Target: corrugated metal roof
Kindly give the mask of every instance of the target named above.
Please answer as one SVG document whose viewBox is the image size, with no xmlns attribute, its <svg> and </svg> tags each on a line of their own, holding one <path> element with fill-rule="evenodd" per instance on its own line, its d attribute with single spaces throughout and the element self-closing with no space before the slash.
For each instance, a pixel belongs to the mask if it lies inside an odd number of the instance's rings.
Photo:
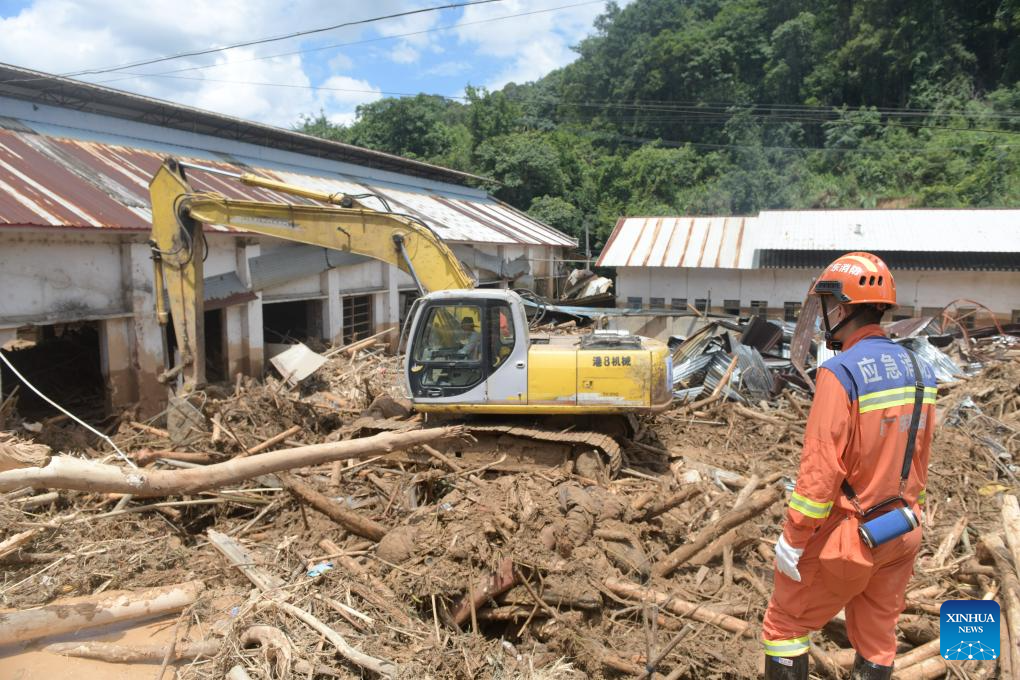
<svg viewBox="0 0 1020 680">
<path fill-rule="evenodd" d="M 826 250 L 852 251 L 857 250 L 938 252 L 1020 252 L 1020 210 L 1002 209 L 875 209 L 859 210 L 764 211 L 758 215 L 758 237 L 754 246 L 759 249 Z"/>
<path fill-rule="evenodd" d="M 117 89 L 7 64 L 0 63 L 0 95 L 42 105 L 57 105 L 79 113 L 90 112 L 127 121 L 150 123 L 166 128 L 252 143 L 269 148 L 291 151 L 311 156 L 356 163 L 365 166 L 449 182 L 468 184 L 484 179 L 468 173 L 390 154 L 298 132 Z"/>
<path fill-rule="evenodd" d="M 596 265 L 602 266 L 718 268 L 821 267 L 837 254 L 861 249 L 890 257 L 889 264 L 911 269 L 1016 270 L 1020 252 L 1020 210 L 1000 209 L 956 210 L 907 210 L 762 211 L 757 217 L 644 217 L 620 218 Z"/>
<path fill-rule="evenodd" d="M 147 184 L 167 153 L 180 154 L 180 149 L 171 147 L 142 149 L 128 144 L 114 144 L 35 133 L 23 120 L 12 126 L 9 121 L 1 121 L 7 129 L 0 129 L 0 226 L 35 226 L 149 230 L 151 217 Z M 322 176 L 319 170 L 298 171 L 265 166 L 242 159 L 232 164 L 209 158 L 183 158 L 197 163 L 234 172 L 249 172 L 290 183 L 336 193 L 379 194 L 389 202 L 394 210 L 415 215 L 432 227 L 445 241 L 476 243 L 575 246 L 577 241 L 488 197 L 476 198 L 455 192 L 443 193 L 433 189 L 417 192 L 407 187 L 397 188 L 349 175 Z M 230 198 L 311 205 L 313 201 L 264 189 L 244 186 L 232 180 L 198 170 L 187 171 L 194 189 L 218 192 Z"/>
<path fill-rule="evenodd" d="M 596 266 L 701 267 L 726 268 L 740 268 L 742 248 L 749 230 L 753 229 L 756 218 L 750 217 L 633 217 L 619 220 L 614 231 L 599 258 Z"/>
</svg>

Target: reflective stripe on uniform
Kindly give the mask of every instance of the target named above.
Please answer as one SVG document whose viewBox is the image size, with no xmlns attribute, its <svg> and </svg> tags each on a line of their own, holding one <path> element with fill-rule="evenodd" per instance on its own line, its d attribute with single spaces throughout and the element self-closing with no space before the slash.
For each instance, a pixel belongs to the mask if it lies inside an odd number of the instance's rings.
<svg viewBox="0 0 1020 680">
<path fill-rule="evenodd" d="M 859 413 L 865 413 L 870 411 L 904 405 L 914 404 L 916 387 L 911 386 L 879 391 L 859 396 Z M 925 387 L 922 403 L 927 404 L 935 404 L 937 389 L 933 387 Z"/>
<path fill-rule="evenodd" d="M 926 501 L 926 491 L 927 490 L 923 489 L 919 492 L 917 501 L 918 505 L 924 505 Z"/>
<path fill-rule="evenodd" d="M 769 656 L 786 657 L 798 656 L 807 653 L 810 648 L 809 636 L 798 637 L 798 638 L 782 640 L 763 640 L 763 645 L 765 650 L 765 654 Z"/>
<path fill-rule="evenodd" d="M 816 519 L 824 519 L 828 517 L 831 511 L 833 505 L 832 501 L 824 503 L 814 501 L 799 494 L 794 492 L 789 503 L 789 507 L 808 517 Z"/>
</svg>

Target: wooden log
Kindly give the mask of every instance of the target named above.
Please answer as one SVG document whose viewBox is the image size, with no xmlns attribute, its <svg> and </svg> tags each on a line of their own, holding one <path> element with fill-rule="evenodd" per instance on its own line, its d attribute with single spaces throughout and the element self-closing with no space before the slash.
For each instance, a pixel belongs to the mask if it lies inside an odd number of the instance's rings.
<svg viewBox="0 0 1020 680">
<path fill-rule="evenodd" d="M 150 465 L 160 459 L 164 459 L 181 461 L 198 464 L 208 464 L 214 461 L 212 454 L 201 452 L 163 451 L 156 451 L 144 448 L 133 455 L 135 461 L 141 468 Z"/>
<path fill-rule="evenodd" d="M 30 529 L 11 536 L 0 543 L 0 559 L 17 551 L 24 545 L 31 541 L 39 531 L 38 529 Z"/>
<path fill-rule="evenodd" d="M 46 465 L 50 458 L 51 451 L 49 447 L 44 445 L 22 440 L 12 435 L 5 435 L 0 432 L 0 471 L 30 467 L 42 467 Z"/>
<path fill-rule="evenodd" d="M 603 581 L 604 586 L 618 596 L 635 601 L 652 603 L 675 614 L 706 623 L 743 637 L 753 637 L 754 632 L 750 624 L 734 617 L 708 609 L 703 606 L 691 603 L 674 596 L 619 579 L 610 577 Z"/>
<path fill-rule="evenodd" d="M 1005 653 L 1005 650 L 1012 649 L 1011 645 L 1020 643 L 1014 641 L 1016 637 L 1020 632 L 1015 633 L 1011 633 L 1008 626 L 1000 620 L 1000 653 L 998 663 L 999 677 L 1008 680 L 1013 678 L 1012 653 Z"/>
<path fill-rule="evenodd" d="M 667 512 L 683 503 L 704 491 L 703 487 L 698 484 L 692 484 L 686 486 L 675 493 L 659 502 L 653 504 L 647 508 L 642 517 L 643 521 L 647 521 Z"/>
<path fill-rule="evenodd" d="M 765 414 L 743 406 L 738 403 L 734 403 L 729 406 L 743 416 L 750 418 L 769 424 L 784 427 L 789 423 L 783 419 Z"/>
<path fill-rule="evenodd" d="M 180 611 L 196 601 L 204 586 L 200 580 L 185 583 L 134 591 L 110 591 L 97 596 L 73 598 L 52 603 L 38 608 L 0 613 L 0 646 L 92 628 Z"/>
<path fill-rule="evenodd" d="M 255 446 L 254 446 L 239 454 L 238 457 L 242 457 L 257 454 L 273 446 L 282 442 L 286 439 L 300 432 L 303 428 L 299 425 L 295 425 Z"/>
<path fill-rule="evenodd" d="M 704 548 L 715 539 L 729 530 L 740 525 L 763 512 L 781 498 L 782 490 L 777 486 L 772 486 L 755 493 L 741 508 L 731 511 L 714 522 L 706 526 L 688 543 L 681 546 L 667 555 L 654 566 L 653 575 L 660 577 L 665 577 Z"/>
<path fill-rule="evenodd" d="M 934 656 L 901 670 L 895 669 L 893 676 L 894 680 L 931 680 L 944 677 L 948 671 L 948 665 L 941 656 Z"/>
<path fill-rule="evenodd" d="M 0 471 L 0 492 L 29 486 L 77 490 L 97 493 L 122 493 L 143 497 L 190 494 L 285 470 L 317 465 L 338 460 L 355 459 L 406 449 L 443 438 L 460 435 L 462 429 L 455 426 L 391 433 L 387 432 L 364 438 L 285 449 L 246 458 L 239 458 L 199 468 L 180 470 L 137 470 L 95 463 L 68 456 L 55 456 L 45 467 Z"/>
<path fill-rule="evenodd" d="M 737 549 L 753 541 L 759 536 L 756 529 L 745 524 L 732 529 L 713 541 L 702 550 L 691 557 L 686 563 L 692 566 L 702 566 L 706 565 L 723 554 L 726 549 Z"/>
<path fill-rule="evenodd" d="M 15 504 L 20 510 L 30 510 L 56 502 L 59 497 L 58 492 L 49 492 L 18 500 Z"/>
<path fill-rule="evenodd" d="M 251 677 L 241 665 L 236 664 L 228 671 L 225 677 L 225 680 L 252 680 Z"/>
<path fill-rule="evenodd" d="M 843 677 L 842 668 L 835 658 L 831 655 L 815 645 L 809 646 L 809 653 L 815 664 L 816 670 L 822 674 L 834 680 L 839 680 Z"/>
<path fill-rule="evenodd" d="M 97 641 L 55 643 L 43 647 L 43 651 L 72 657 L 98 660 L 110 663 L 150 663 L 162 661 L 169 650 L 169 645 L 162 644 L 148 645 L 126 645 Z M 214 657 L 222 647 L 220 642 L 209 640 L 205 641 L 178 643 L 170 653 L 170 661 L 190 660 Z"/>
<path fill-rule="evenodd" d="M 965 514 L 958 520 L 946 535 L 933 556 L 931 562 L 931 568 L 937 568 L 942 567 L 957 545 L 967 527 L 968 519 Z"/>
<path fill-rule="evenodd" d="M 1020 630 L 1020 583 L 1011 565 L 1008 551 L 1001 537 L 997 534 L 986 534 L 980 538 L 981 546 L 990 554 L 999 572 L 1000 592 L 999 599 L 1005 610 L 1004 616 L 1005 624 L 1009 631 L 1009 648 L 1000 650 L 1001 655 L 1009 653 L 1011 657 L 1010 662 L 1012 673 L 1012 678 L 1003 680 L 1020 680 L 1020 634 L 1015 632 Z M 1000 630 L 1004 624 L 1000 620 Z"/>
<path fill-rule="evenodd" d="M 483 575 L 477 582 L 472 584 L 454 607 L 450 615 L 450 622 L 458 627 L 463 624 L 489 600 L 505 592 L 514 586 L 517 581 L 512 558 L 503 558 L 499 563 L 495 572 Z"/>
<path fill-rule="evenodd" d="M 285 678 L 290 677 L 294 651 L 293 646 L 286 634 L 276 627 L 265 625 L 255 625 L 245 629 L 240 638 L 240 644 L 244 647 L 257 646 L 261 648 L 263 657 L 268 665 L 272 666 L 275 678 Z"/>
<path fill-rule="evenodd" d="M 166 430 L 158 428 L 142 423 L 134 421 L 130 421 L 129 424 L 134 429 L 165 439 L 170 439 L 170 433 Z"/>
<path fill-rule="evenodd" d="M 234 538 L 210 528 L 207 532 L 207 536 L 213 547 L 233 565 L 262 592 L 270 591 L 285 585 L 284 581 L 278 577 L 263 570 L 257 566 L 254 559 L 248 551 Z"/>
<path fill-rule="evenodd" d="M 388 528 L 376 521 L 345 508 L 289 473 L 278 473 L 277 476 L 285 488 L 296 498 L 306 503 L 319 512 L 325 515 L 352 533 L 376 542 L 380 541 L 388 533 Z"/>
<path fill-rule="evenodd" d="M 1015 495 L 1006 495 L 1003 497 L 1002 512 L 1005 542 L 1011 553 L 1014 569 L 1020 576 L 1020 503 Z"/>
<path fill-rule="evenodd" d="M 353 663 L 386 678 L 396 678 L 398 670 L 396 664 L 390 661 L 376 658 L 364 653 L 348 644 L 344 637 L 308 612 L 288 603 L 274 599 L 272 603 L 275 607 L 301 621 L 328 640 L 337 650 L 340 654 Z"/>
<path fill-rule="evenodd" d="M 895 658 L 894 667 L 899 670 L 905 669 L 940 653 L 940 640 L 936 638 L 901 655 Z"/>
<path fill-rule="evenodd" d="M 396 330 L 396 327 L 391 327 L 366 338 L 356 341 L 344 346 L 330 350 L 323 355 L 327 358 L 343 352 L 349 356 L 360 350 L 375 344 L 378 340 Z"/>
</svg>

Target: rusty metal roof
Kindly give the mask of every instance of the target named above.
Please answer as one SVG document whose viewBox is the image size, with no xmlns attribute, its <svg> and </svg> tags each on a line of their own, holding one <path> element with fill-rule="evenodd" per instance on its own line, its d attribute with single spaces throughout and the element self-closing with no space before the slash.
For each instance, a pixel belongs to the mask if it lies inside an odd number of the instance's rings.
<svg viewBox="0 0 1020 680">
<path fill-rule="evenodd" d="M 94 113 L 105 117 L 157 125 L 163 128 L 207 135 L 315 157 L 358 164 L 408 175 L 461 184 L 472 184 L 484 179 L 468 173 L 424 162 L 256 122 L 125 91 L 7 64 L 0 63 L 0 96 L 13 98 L 44 106 L 51 105 L 82 113 Z"/>
<path fill-rule="evenodd" d="M 740 268 L 746 266 L 741 260 L 743 245 L 757 218 L 752 217 L 633 217 L 620 219 L 599 258 L 597 266 Z"/>
<path fill-rule="evenodd" d="M 0 227 L 102 228 L 148 231 L 152 219 L 147 185 L 166 154 L 172 153 L 192 162 L 234 172 L 250 172 L 270 178 L 327 191 L 358 194 L 371 193 L 384 197 L 395 211 L 409 213 L 425 221 L 440 237 L 452 242 L 539 245 L 574 247 L 576 240 L 474 190 L 438 191 L 434 186 L 417 190 L 412 179 L 401 185 L 392 185 L 344 173 L 326 173 L 321 170 L 242 158 L 231 164 L 202 155 L 195 148 L 193 158 L 182 154 L 179 148 L 149 144 L 149 149 L 125 143 L 110 143 L 53 134 L 39 134 L 28 121 L 0 121 L 0 141 Z M 260 188 L 244 186 L 229 179 L 197 170 L 188 170 L 189 181 L 196 190 L 218 192 L 230 198 L 291 203 L 315 203 L 305 199 Z"/>
</svg>

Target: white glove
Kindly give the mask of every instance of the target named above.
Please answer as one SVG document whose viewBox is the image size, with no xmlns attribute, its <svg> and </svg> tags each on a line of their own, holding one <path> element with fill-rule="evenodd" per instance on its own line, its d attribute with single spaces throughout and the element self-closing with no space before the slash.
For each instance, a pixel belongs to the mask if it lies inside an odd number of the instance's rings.
<svg viewBox="0 0 1020 680">
<path fill-rule="evenodd" d="M 794 548 L 787 543 L 784 536 L 780 535 L 775 548 L 776 560 L 776 566 L 779 571 L 798 583 L 802 580 L 797 567 L 804 550 Z"/>
</svg>

